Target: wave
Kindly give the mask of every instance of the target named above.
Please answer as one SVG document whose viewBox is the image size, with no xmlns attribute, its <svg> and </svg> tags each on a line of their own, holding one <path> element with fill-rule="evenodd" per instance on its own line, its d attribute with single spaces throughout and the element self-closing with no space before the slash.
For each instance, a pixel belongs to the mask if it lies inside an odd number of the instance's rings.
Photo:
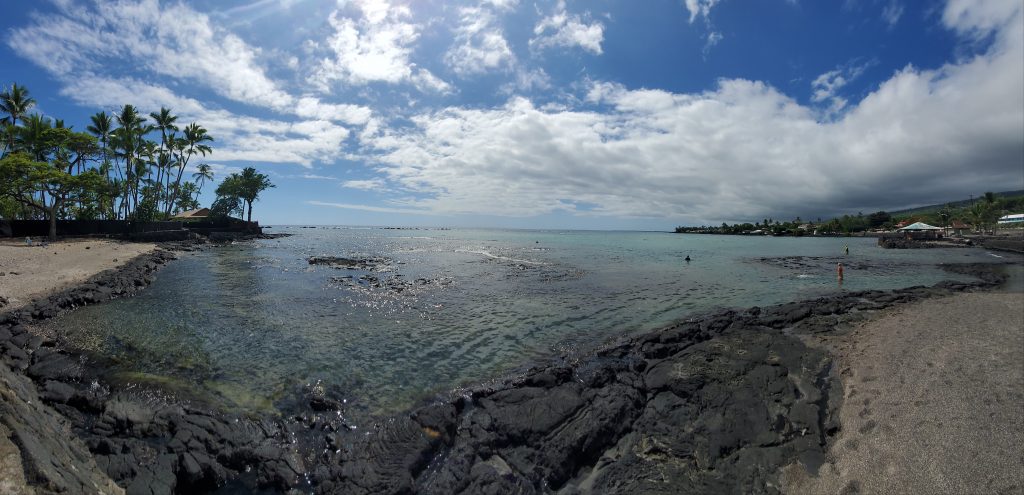
<svg viewBox="0 0 1024 495">
<path fill-rule="evenodd" d="M 549 264 L 547 263 L 531 260 L 518 259 L 494 254 L 484 250 L 474 250 L 456 249 L 455 252 L 481 255 L 492 259 L 510 262 L 534 265 L 539 266 L 545 266 Z"/>
</svg>

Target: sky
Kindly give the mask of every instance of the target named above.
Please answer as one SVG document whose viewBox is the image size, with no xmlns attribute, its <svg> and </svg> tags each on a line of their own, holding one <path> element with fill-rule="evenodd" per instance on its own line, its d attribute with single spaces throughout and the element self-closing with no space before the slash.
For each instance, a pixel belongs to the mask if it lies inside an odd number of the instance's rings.
<svg viewBox="0 0 1024 495">
<path fill-rule="evenodd" d="M 253 213 L 264 224 L 296 224 L 668 230 L 675 226 L 776 219 L 813 218 L 939 203 L 991 191 L 1024 190 L 1024 4 L 1019 0 L 842 0 L 646 0 L 640 1 L 412 0 L 181 0 L 7 0 L 0 7 L 0 85 L 23 84 L 37 101 L 36 111 L 84 131 L 92 114 L 131 104 L 148 113 L 168 106 L 182 123 L 197 122 L 215 138 L 213 153 L 192 164 L 208 163 L 219 179 L 248 165 L 268 174 L 276 187 L 264 192 Z M 212 203 L 214 186 L 208 186 L 201 200 Z"/>
</svg>

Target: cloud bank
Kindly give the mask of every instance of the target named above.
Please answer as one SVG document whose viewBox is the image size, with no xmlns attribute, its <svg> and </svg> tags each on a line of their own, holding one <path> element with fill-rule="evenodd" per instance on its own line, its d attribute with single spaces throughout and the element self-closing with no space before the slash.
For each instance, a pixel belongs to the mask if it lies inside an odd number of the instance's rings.
<svg viewBox="0 0 1024 495">
<path fill-rule="evenodd" d="M 60 80 L 62 95 L 83 106 L 110 110 L 129 102 L 147 111 L 170 106 L 185 122 L 198 121 L 218 140 L 214 158 L 221 167 L 251 161 L 318 167 L 317 180 L 338 180 L 338 193 L 380 198 L 374 206 L 327 198 L 306 204 L 374 212 L 531 217 L 556 213 L 703 223 L 894 208 L 995 189 L 1024 189 L 1024 14 L 1018 0 L 949 0 L 935 20 L 961 40 L 960 58 L 937 67 L 904 66 L 859 97 L 850 96 L 845 88 L 863 74 L 868 65 L 847 62 L 812 78 L 806 102 L 763 81 L 725 77 L 707 90 L 687 93 L 628 86 L 580 72 L 575 83 L 557 86 L 542 64 L 549 51 L 573 51 L 586 60 L 601 60 L 610 50 L 612 19 L 588 11 L 571 12 L 563 0 L 536 7 L 513 0 L 477 0 L 448 8 L 443 15 L 424 20 L 415 10 L 418 4 L 387 0 L 350 0 L 331 7 L 322 31 L 309 35 L 305 52 L 283 54 L 256 46 L 184 3 L 152 0 L 56 1 L 56 13 L 34 16 L 28 25 L 12 29 L 4 41 L 16 52 Z M 705 54 L 724 38 L 708 20 L 720 0 L 687 0 L 679 5 L 703 41 L 692 49 Z M 490 90 L 500 99 L 467 101 L 456 98 L 471 81 L 498 80 Z M 516 44 L 507 21 L 529 8 L 536 13 Z M 882 9 L 886 23 L 898 30 L 905 8 L 893 0 Z M 292 80 L 275 79 L 267 68 L 272 57 L 293 72 Z M 423 42 L 433 35 L 434 59 L 423 60 Z M 356 169 L 352 180 L 333 179 Z M 252 17 L 261 4 L 246 9 Z"/>
<path fill-rule="evenodd" d="M 838 120 L 819 120 L 819 110 L 801 104 L 773 87 L 757 81 L 723 78 L 715 89 L 701 93 L 679 94 L 658 90 L 630 89 L 614 83 L 592 82 L 585 106 L 548 111 L 519 96 L 500 107 L 487 109 L 452 107 L 415 116 L 413 128 L 366 137 L 364 144 L 379 151 L 376 167 L 388 180 L 422 196 L 404 205 L 442 213 L 532 216 L 567 210 L 582 215 L 677 218 L 696 223 L 757 218 L 767 215 L 803 215 L 847 212 L 850 204 L 865 210 L 934 201 L 935 197 L 956 197 L 1000 184 L 1007 189 L 1024 188 L 1024 55 L 1020 4 L 1008 1 L 979 13 L 954 0 L 942 16 L 947 27 L 972 37 L 995 36 L 991 48 L 975 57 L 928 71 L 907 65 L 856 104 L 840 103 L 846 110 Z M 815 101 L 831 100 L 845 81 L 838 71 L 818 78 Z M 704 13 L 714 2 L 698 4 L 697 13 Z"/>
</svg>

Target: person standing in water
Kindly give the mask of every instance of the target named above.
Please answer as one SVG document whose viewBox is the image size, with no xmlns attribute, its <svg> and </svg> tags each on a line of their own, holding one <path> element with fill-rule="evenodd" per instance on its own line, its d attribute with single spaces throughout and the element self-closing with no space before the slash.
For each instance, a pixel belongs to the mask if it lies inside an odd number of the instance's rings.
<svg viewBox="0 0 1024 495">
<path fill-rule="evenodd" d="M 849 255 L 849 249 L 848 245 L 844 245 L 844 249 L 845 255 Z"/>
<path fill-rule="evenodd" d="M 838 263 L 837 264 L 837 278 L 841 281 L 844 277 L 844 270 L 841 262 L 840 262 Z"/>
</svg>

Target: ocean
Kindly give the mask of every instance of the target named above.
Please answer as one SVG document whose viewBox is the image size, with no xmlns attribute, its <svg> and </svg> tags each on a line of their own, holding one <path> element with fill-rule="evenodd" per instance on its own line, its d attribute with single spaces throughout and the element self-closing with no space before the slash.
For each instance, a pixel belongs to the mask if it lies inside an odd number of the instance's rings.
<svg viewBox="0 0 1024 495">
<path fill-rule="evenodd" d="M 294 234 L 285 238 L 243 242 L 187 253 L 158 273 L 156 282 L 134 297 L 86 307 L 45 323 L 109 370 L 106 380 L 157 388 L 229 411 L 279 414 L 303 387 L 321 386 L 344 398 L 350 414 L 357 418 L 391 414 L 462 385 L 482 382 L 564 353 L 585 350 L 627 334 L 652 330 L 677 320 L 722 308 L 761 306 L 853 290 L 898 288 L 966 278 L 941 270 L 939 263 L 999 261 L 997 255 L 978 249 L 883 250 L 870 238 L 790 238 L 695 235 L 649 232 L 556 231 L 461 229 L 399 229 L 321 226 L 273 228 L 270 232 Z M 311 256 L 335 256 L 363 260 L 358 270 L 309 264 Z M 836 275 L 836 262 L 843 262 L 846 275 L 840 285 Z"/>
</svg>

